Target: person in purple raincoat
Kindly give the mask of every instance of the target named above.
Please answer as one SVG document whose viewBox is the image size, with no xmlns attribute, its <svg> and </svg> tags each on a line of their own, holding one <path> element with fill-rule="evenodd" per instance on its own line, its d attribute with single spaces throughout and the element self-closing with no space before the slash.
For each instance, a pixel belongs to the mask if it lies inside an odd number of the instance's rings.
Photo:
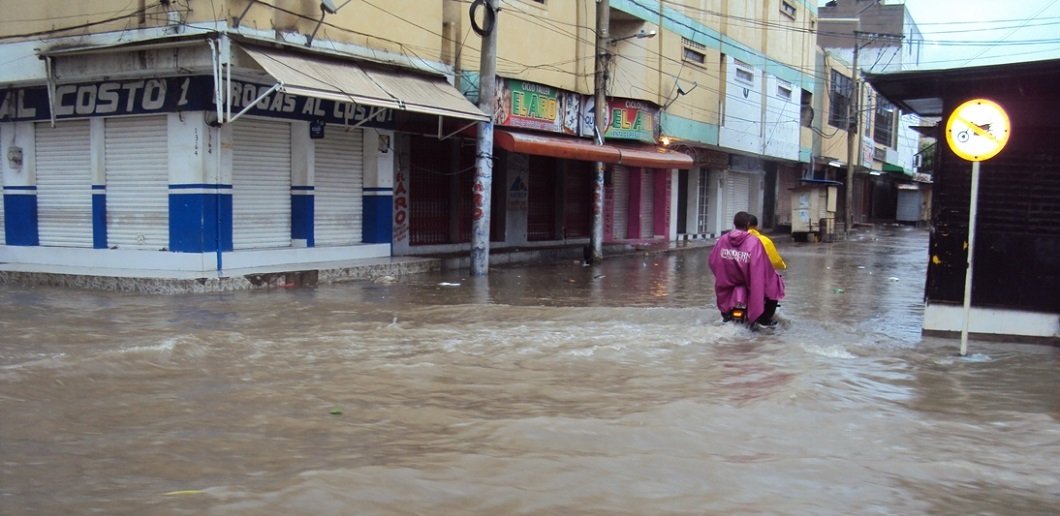
<svg viewBox="0 0 1060 516">
<path fill-rule="evenodd" d="M 778 301 L 784 297 L 784 282 L 776 272 L 760 240 L 747 231 L 751 217 L 748 213 L 740 211 L 734 217 L 733 223 L 734 229 L 721 236 L 710 254 L 709 265 L 715 277 L 715 291 L 717 299 L 717 305 L 724 318 L 734 306 L 734 290 L 742 285 L 747 291 L 747 302 L 748 320 L 758 324 L 770 326 L 774 324 L 773 317 Z"/>
</svg>

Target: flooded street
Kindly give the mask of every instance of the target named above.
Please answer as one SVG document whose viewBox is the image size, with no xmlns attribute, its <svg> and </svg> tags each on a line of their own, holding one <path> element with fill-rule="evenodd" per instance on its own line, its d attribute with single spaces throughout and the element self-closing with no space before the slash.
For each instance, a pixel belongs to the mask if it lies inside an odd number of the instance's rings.
<svg viewBox="0 0 1060 516">
<path fill-rule="evenodd" d="M 485 279 L 445 273 L 298 289 L 207 295 L 154 296 L 9 286 L 0 291 L 0 513 L 5 514 L 831 514 L 1055 514 L 1060 504 L 1060 347 L 970 341 L 968 358 L 957 357 L 959 340 L 920 337 L 927 242 L 926 231 L 895 227 L 834 244 L 796 244 L 776 238 L 789 267 L 779 330 L 755 333 L 719 322 L 705 248 L 664 254 L 615 257 L 595 268 L 575 264 L 497 268 Z"/>
</svg>

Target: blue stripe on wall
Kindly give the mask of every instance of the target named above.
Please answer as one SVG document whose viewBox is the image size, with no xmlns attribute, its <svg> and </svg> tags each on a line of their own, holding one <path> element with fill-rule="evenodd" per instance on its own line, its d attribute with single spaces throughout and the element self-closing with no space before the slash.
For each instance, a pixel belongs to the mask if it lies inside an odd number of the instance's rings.
<svg viewBox="0 0 1060 516">
<path fill-rule="evenodd" d="M 105 193 L 94 193 L 92 196 L 92 217 L 93 239 L 93 248 L 98 249 L 103 249 L 107 248 L 106 202 L 106 197 Z M 98 191 L 94 184 L 93 190 Z"/>
<path fill-rule="evenodd" d="M 393 212 L 393 195 L 373 195 L 364 197 L 362 206 L 363 216 L 363 243 L 392 243 L 392 234 L 391 219 Z"/>
<path fill-rule="evenodd" d="M 311 195 L 292 195 L 291 198 L 292 217 L 291 222 L 291 238 L 295 240 L 305 239 L 308 247 L 315 247 L 314 228 L 314 202 L 315 196 Z"/>
<path fill-rule="evenodd" d="M 232 235 L 232 194 L 227 193 L 185 194 L 169 194 L 170 251 L 196 253 L 216 251 L 219 245 L 222 251 L 229 251 L 233 250 Z M 206 187 L 216 188 L 216 185 L 199 185 L 194 188 Z"/>
<path fill-rule="evenodd" d="M 30 246 L 39 246 L 38 218 L 37 195 L 12 195 L 4 194 L 4 201 L 5 218 L 4 225 L 7 245 Z M 19 188 L 5 187 L 10 190 Z"/>
</svg>

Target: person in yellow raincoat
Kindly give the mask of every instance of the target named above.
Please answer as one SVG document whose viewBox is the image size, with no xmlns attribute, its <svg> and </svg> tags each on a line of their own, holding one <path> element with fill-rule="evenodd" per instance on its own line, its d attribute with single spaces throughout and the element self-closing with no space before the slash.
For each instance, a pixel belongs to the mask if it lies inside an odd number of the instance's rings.
<svg viewBox="0 0 1060 516">
<path fill-rule="evenodd" d="M 761 241 L 766 252 L 771 262 L 776 270 L 784 270 L 788 267 L 780 255 L 771 239 L 767 236 L 760 233 L 757 228 L 758 221 L 756 216 L 750 214 L 750 223 L 748 228 L 748 232 L 756 237 Z"/>
<path fill-rule="evenodd" d="M 771 239 L 767 236 L 760 233 L 757 228 L 758 224 L 758 218 L 753 215 L 749 215 L 749 222 L 747 232 L 759 239 L 767 255 L 775 270 L 784 270 L 788 267 L 780 255 Z M 766 318 L 765 326 L 774 326 L 776 322 L 773 316 L 779 303 L 779 299 L 775 299 L 769 295 L 769 291 L 767 291 L 765 306 L 765 314 L 769 314 Z M 775 280 L 779 287 L 779 292 L 783 292 L 783 278 L 777 273 Z M 772 289 L 772 291 L 777 291 L 777 289 Z"/>
</svg>

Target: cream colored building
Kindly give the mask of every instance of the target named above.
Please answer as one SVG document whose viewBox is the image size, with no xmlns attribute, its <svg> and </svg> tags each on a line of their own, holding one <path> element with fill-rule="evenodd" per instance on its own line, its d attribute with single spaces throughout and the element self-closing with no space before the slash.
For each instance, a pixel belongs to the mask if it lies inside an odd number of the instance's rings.
<svg viewBox="0 0 1060 516">
<path fill-rule="evenodd" d="M 475 30 L 489 24 L 483 3 L 452 0 L 227 0 L 66 2 L 43 0 L 21 6 L 0 20 L 0 81 L 5 85 L 0 122 L 5 227 L 1 261 L 90 267 L 108 264 L 205 274 L 233 267 L 289 265 L 468 249 L 471 218 L 480 210 L 469 180 L 477 125 L 493 116 L 497 129 L 490 213 L 493 248 L 585 243 L 591 219 L 591 163 L 607 161 L 605 241 L 674 239 L 717 234 L 729 228 L 735 210 L 756 212 L 766 227 L 785 224 L 787 188 L 807 173 L 814 153 L 813 108 L 821 99 L 814 45 L 816 6 L 808 0 L 710 1 L 610 0 L 607 42 L 609 116 L 604 147 L 593 150 L 593 111 L 597 0 L 506 0 L 496 17 L 499 95 L 490 114 L 477 109 L 481 39 Z"/>
</svg>

